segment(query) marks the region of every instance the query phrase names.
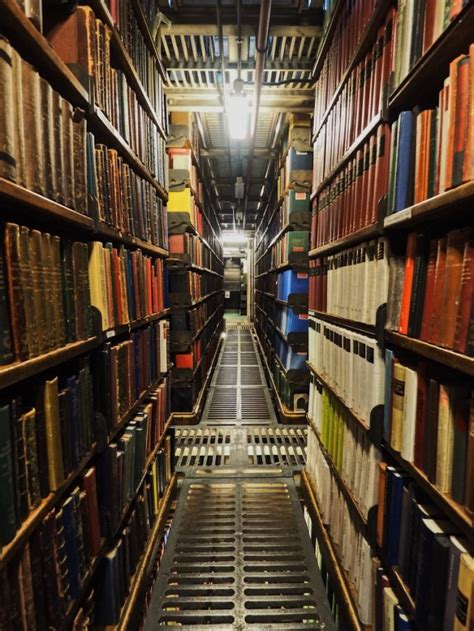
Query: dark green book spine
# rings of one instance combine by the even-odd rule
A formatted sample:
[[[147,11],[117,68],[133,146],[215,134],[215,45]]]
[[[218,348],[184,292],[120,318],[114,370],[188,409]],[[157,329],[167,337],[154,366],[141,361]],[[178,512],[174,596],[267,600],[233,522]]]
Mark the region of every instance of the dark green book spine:
[[[29,506],[30,511],[36,507],[40,502],[41,497],[40,488],[36,439],[36,432],[35,428],[36,422],[36,415],[34,410],[30,410],[22,416],[23,434],[26,458],[27,483]]]
[[[10,403],[11,431],[11,446],[13,457],[13,470],[14,474],[13,481],[14,486],[15,508],[17,527],[18,528],[28,515],[28,497],[27,490],[26,461],[21,418],[18,413],[19,403],[13,399]]]
[[[61,254],[62,268],[62,292],[66,329],[66,339],[69,343],[77,340],[76,331],[76,322],[74,300],[74,285],[73,278],[72,255],[72,246],[70,241],[64,241],[62,244]]]
[[[43,383],[39,389],[35,405],[36,413],[35,431],[36,435],[36,442],[38,458],[38,468],[39,478],[41,497],[45,498],[50,493],[48,466],[47,449],[45,421],[44,387]]]

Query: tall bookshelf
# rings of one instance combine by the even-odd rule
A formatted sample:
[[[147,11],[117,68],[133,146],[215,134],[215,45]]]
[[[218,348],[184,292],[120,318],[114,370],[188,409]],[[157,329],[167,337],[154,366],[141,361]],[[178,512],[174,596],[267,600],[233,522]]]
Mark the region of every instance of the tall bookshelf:
[[[223,255],[219,223],[207,185],[200,154],[201,142],[197,120],[192,112],[172,112],[168,148],[170,188],[168,210],[168,224],[170,247],[170,257],[168,261],[168,277],[171,314],[170,346],[173,365],[172,374],[172,404],[176,422],[190,423],[199,417],[212,370],[216,359],[224,324]]]
[[[169,313],[164,269],[168,253],[166,206],[168,197],[165,146],[167,135],[167,118],[162,81],[163,70],[140,2],[122,2],[120,16],[101,0],[95,0],[70,15],[42,6],[41,2],[28,3],[28,16],[15,0],[2,0],[0,38],[2,57],[0,204],[2,211],[2,340],[0,372],[2,444],[1,489],[2,537],[0,555],[2,628],[109,626],[122,628],[131,617],[139,622],[165,528],[175,482],[172,459],[173,437],[170,431],[170,370],[167,336]],[[104,48],[88,50],[89,58],[72,59],[74,25],[84,24],[87,13],[88,28],[102,32]],[[108,591],[115,581],[123,586],[111,602]],[[141,139],[130,128],[139,119]],[[86,42],[77,42],[81,54],[86,52]],[[119,100],[118,83],[127,99]]]
[[[455,111],[472,111],[472,86],[459,70],[466,63],[472,69],[474,16],[472,3],[438,2],[376,2],[332,3],[313,71],[316,87],[313,127],[314,156],[309,296],[309,366],[310,372],[308,462],[302,478],[308,526],[340,629],[465,629],[472,623],[472,555],[474,542],[472,514],[472,448],[471,444],[473,360],[468,331],[472,324],[472,227],[473,173],[467,156],[472,154],[471,120],[461,131]],[[467,622],[455,621],[456,598],[466,603]],[[458,139],[456,163],[447,148],[450,132]],[[449,249],[449,267],[439,258]]]
[[[274,164],[275,184],[270,193],[255,239],[255,327],[277,403],[280,419],[285,422],[304,422],[307,400],[309,375],[305,362],[307,358],[308,338],[307,294],[308,290],[308,257],[312,161],[310,116],[293,115],[288,117],[277,159]]]

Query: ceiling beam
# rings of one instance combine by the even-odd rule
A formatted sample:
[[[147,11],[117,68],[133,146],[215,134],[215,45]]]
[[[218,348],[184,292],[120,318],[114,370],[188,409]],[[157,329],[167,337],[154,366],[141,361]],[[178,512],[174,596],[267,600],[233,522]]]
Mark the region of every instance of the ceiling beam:
[[[212,147],[205,150],[201,148],[200,155],[202,156],[211,158],[225,156],[229,151],[227,148],[221,147]],[[272,157],[276,155],[276,150],[271,150],[267,149],[257,148],[255,152],[256,157],[264,158],[266,159]],[[246,147],[244,146],[240,148],[234,147],[230,149],[230,153],[233,155],[242,155],[243,158],[245,158],[246,152]]]
[[[188,71],[193,72],[206,71],[214,73],[221,73],[221,63],[212,62],[209,58],[205,61],[200,60],[196,62],[191,59],[187,61],[174,59],[164,65],[167,71]],[[313,63],[309,61],[295,59],[282,62],[278,60],[266,62],[265,71],[277,71],[310,72],[312,69]],[[242,62],[242,71],[254,71],[254,61]],[[226,62],[226,71],[231,70],[237,70],[237,63],[231,62]]]
[[[270,35],[281,35],[292,36],[294,30],[300,28],[305,31],[305,36],[313,36],[321,33],[324,17],[324,9],[316,7],[299,14],[291,9],[276,7],[272,15],[272,26],[270,30]],[[183,7],[179,11],[167,10],[162,11],[173,22],[169,34],[200,34],[217,35],[217,25],[209,22],[210,16],[209,6],[206,11],[201,7]],[[246,6],[242,14],[242,35],[255,34],[258,23],[260,8],[257,3],[255,6]],[[221,17],[225,35],[237,35],[237,28],[236,11],[234,7],[222,7]],[[196,33],[196,27],[205,27],[208,31]],[[178,28],[186,28],[186,32],[176,32]],[[164,26],[162,34],[166,35],[168,31]],[[315,28],[319,30],[315,34]]]

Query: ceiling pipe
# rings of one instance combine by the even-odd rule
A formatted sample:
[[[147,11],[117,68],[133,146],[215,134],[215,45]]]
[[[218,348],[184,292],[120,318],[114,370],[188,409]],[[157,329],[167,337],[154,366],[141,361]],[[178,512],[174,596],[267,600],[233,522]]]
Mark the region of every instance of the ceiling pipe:
[[[243,229],[245,225],[247,209],[255,146],[256,133],[264,71],[265,67],[265,58],[269,31],[272,0],[262,0],[260,6],[260,10],[258,30],[256,45],[255,72],[255,83],[254,106],[253,117],[251,121],[250,144],[247,169],[246,190],[243,218]]]

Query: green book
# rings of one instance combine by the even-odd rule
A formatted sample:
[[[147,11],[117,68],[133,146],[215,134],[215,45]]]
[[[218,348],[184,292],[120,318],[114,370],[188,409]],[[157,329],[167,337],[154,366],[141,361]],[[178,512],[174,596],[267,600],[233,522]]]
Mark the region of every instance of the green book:
[[[0,407],[0,514],[2,517],[2,525],[0,529],[0,545],[6,545],[14,538],[16,530],[15,500],[14,493],[13,473],[12,444],[10,432],[11,422],[9,405]]]

